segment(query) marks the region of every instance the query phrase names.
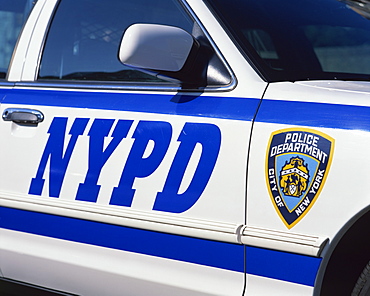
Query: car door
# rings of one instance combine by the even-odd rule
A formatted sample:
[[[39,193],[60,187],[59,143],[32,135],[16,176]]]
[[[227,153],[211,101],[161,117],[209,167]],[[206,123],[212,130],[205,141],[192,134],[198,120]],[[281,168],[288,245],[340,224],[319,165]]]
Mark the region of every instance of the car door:
[[[123,289],[133,295],[241,295],[244,288],[244,247],[238,239],[238,232],[245,223],[246,165],[251,124],[265,85],[243,58],[204,5],[193,3],[195,12],[185,3],[174,0],[100,1],[63,0],[38,2],[41,13],[32,28],[27,51],[16,52],[13,65],[22,65],[22,71],[11,71],[9,78],[16,85],[4,98],[1,108],[3,116],[0,126],[3,143],[0,156],[4,167],[0,191],[2,224],[1,258],[4,277],[78,294],[97,295],[121,295]],[[127,28],[138,23],[163,25],[177,27],[193,35],[209,57],[206,84],[186,86],[173,79],[123,65],[117,57],[122,37]],[[250,82],[247,89],[238,87],[235,71],[240,74],[239,79]],[[203,17],[214,37],[210,37],[197,15]],[[214,43],[213,38],[218,41],[226,56]],[[27,40],[21,39],[19,44],[26,44]]]

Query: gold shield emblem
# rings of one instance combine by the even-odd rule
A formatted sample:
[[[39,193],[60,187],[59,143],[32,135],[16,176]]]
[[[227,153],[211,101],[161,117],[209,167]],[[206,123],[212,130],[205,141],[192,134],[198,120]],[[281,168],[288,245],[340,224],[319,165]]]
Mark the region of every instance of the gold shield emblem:
[[[309,179],[309,174],[307,166],[308,165],[304,165],[304,160],[298,157],[290,158],[290,162],[285,165],[282,169],[280,173],[281,178],[280,179],[280,186],[283,190],[284,194],[288,196],[299,197],[306,191]]]

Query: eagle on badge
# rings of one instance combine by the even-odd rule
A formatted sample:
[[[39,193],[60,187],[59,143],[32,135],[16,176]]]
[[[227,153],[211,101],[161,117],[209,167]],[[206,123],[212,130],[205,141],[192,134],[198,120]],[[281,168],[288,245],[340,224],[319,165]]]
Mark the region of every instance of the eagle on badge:
[[[309,181],[309,171],[307,166],[302,158],[297,156],[291,158],[282,168],[280,175],[280,186],[283,192],[286,196],[290,196],[300,198],[307,189]]]

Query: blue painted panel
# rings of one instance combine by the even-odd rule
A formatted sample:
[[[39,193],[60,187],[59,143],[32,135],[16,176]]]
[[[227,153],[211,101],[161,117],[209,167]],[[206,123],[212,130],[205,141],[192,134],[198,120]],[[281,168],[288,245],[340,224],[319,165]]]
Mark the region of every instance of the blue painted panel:
[[[81,243],[164,258],[208,266],[243,273],[245,269],[244,265],[245,247],[241,245],[207,240],[126,227],[78,219],[16,209],[0,207],[0,227],[6,229]],[[251,247],[246,247],[247,273],[255,275],[306,285],[313,286],[321,259],[312,257]]]
[[[163,114],[179,115],[218,118],[250,121],[254,118],[260,99],[219,97],[188,95],[174,95],[139,93],[115,93],[93,92],[69,91],[35,90],[30,90],[14,89],[11,94],[6,97],[3,103],[8,104],[26,104],[31,105],[97,109],[106,110],[126,111]]]
[[[244,272],[244,247],[240,245],[213,241],[169,234],[102,223],[78,219],[16,209],[0,207],[0,227],[7,229],[86,244],[125,251],[182,261],[229,270],[240,272]]]
[[[332,128],[351,129],[370,131],[370,107],[356,106],[335,104],[319,103],[293,101],[273,100],[263,100],[256,119],[257,122],[262,122],[306,126]]]
[[[251,247],[247,247],[246,253],[247,269],[247,273],[250,274],[266,277],[295,283],[310,286],[314,286],[316,276],[322,259],[320,258],[306,256],[258,248]]]
[[[252,121],[261,100],[254,98],[243,98],[185,95],[176,95],[137,93],[114,93],[71,91],[37,90],[31,90],[13,89],[10,94],[8,90],[0,90],[0,92],[6,91],[7,95],[2,102],[6,104],[28,104],[32,105],[96,109],[179,115],[228,119],[248,121]],[[352,129],[370,131],[370,107],[322,103],[276,100],[268,100],[263,100],[256,119],[257,122],[263,122],[303,126]]]

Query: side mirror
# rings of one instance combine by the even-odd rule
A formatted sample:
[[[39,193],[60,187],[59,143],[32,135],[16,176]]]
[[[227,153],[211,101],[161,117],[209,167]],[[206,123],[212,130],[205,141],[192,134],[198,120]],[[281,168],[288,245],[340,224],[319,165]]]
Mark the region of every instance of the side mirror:
[[[180,28],[170,26],[153,24],[133,24],[126,30],[122,39],[119,51],[119,59],[125,65],[148,72],[161,78],[166,77],[184,84],[197,84],[193,80],[196,76],[199,81],[199,75],[193,72],[194,63],[197,57],[200,45],[196,39],[192,35]]]

